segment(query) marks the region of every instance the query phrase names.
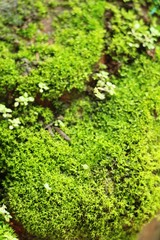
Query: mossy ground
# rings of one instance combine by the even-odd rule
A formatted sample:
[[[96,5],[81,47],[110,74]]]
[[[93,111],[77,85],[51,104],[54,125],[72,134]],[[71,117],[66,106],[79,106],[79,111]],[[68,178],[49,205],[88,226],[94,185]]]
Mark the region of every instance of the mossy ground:
[[[0,129],[1,141],[1,202],[5,204],[15,220],[22,224],[24,229],[31,235],[31,239],[86,240],[125,240],[136,239],[136,235],[142,225],[158,212],[160,205],[159,201],[160,195],[160,141],[159,137],[160,123],[159,113],[160,109],[160,67],[159,24],[158,20],[159,10],[159,5],[150,1],[106,1],[100,0],[38,1],[0,1],[0,10],[2,14],[0,20],[2,31],[0,42],[0,99],[4,109],[1,113],[1,125]],[[97,72],[101,74],[102,70],[108,72],[108,81],[115,85],[115,94],[111,95],[102,88],[103,100],[96,97],[94,91],[97,86],[97,82],[94,77]],[[16,126],[13,120],[18,118],[20,122]]]

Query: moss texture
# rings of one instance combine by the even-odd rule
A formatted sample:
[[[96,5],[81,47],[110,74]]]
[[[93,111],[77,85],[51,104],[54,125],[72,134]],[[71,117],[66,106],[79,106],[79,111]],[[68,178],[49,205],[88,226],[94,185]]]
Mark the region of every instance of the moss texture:
[[[103,39],[104,33],[103,26],[104,0],[94,1],[88,1],[85,3],[82,1],[63,1],[55,6],[50,3],[42,3],[38,0],[36,2],[28,1],[18,1],[15,9],[17,16],[14,15],[14,11],[7,13],[7,9],[11,8],[13,3],[11,2],[6,7],[6,13],[13,15],[12,17],[16,19],[20,18],[22,22],[17,26],[12,19],[12,25],[10,22],[7,14],[7,21],[4,16],[1,22],[4,35],[2,34],[0,63],[1,62],[1,76],[0,91],[2,99],[11,91],[16,96],[25,92],[35,96],[38,94],[38,82],[46,83],[49,87],[48,92],[42,97],[52,100],[62,95],[64,91],[69,91],[74,88],[76,88],[81,91],[85,88],[85,83],[92,71],[94,65],[100,57],[103,46]],[[6,24],[11,24],[7,29],[8,35],[5,31]],[[10,43],[4,43],[5,40]]]
[[[160,127],[159,118],[154,115],[158,114],[160,107],[159,90],[159,60],[152,61],[142,56],[129,68],[121,70],[121,78],[112,80],[118,88],[115,96],[102,102],[91,102],[88,98],[75,101],[70,109],[66,111],[63,130],[71,139],[71,143],[66,142],[56,133],[53,139],[46,130],[37,131],[32,129],[18,130],[16,140],[13,144],[10,152],[7,146],[5,154],[8,174],[4,184],[7,194],[5,201],[17,219],[25,226],[28,231],[41,237],[46,237],[50,239],[130,239],[147,219],[155,214],[159,207],[160,188],[159,165],[159,137],[157,133]]]
[[[107,2],[100,0],[43,1],[36,1],[9,1],[5,4],[0,0],[0,10],[4,9],[0,22],[3,30],[0,42],[0,86],[1,114],[0,118],[1,154],[0,168],[1,178],[0,189],[3,203],[7,206],[14,219],[22,224],[26,231],[36,237],[33,239],[58,240],[129,240],[134,239],[141,226],[160,210],[160,139],[159,135],[160,125],[159,115],[160,111],[160,48],[158,44],[158,29],[156,13],[154,19],[150,19],[149,11],[155,6],[149,1],[131,1]],[[94,78],[94,73],[110,70],[110,64],[119,64],[120,67],[115,75],[108,73],[107,81],[115,85],[115,94],[106,93],[105,98],[101,100],[95,96],[94,92],[97,82]],[[105,69],[103,59],[97,64],[104,46],[108,57],[115,62],[106,63],[109,69]],[[142,18],[140,12],[147,6],[148,16],[148,22]],[[104,24],[108,20],[107,31],[104,31]],[[18,118],[19,122],[17,126],[12,122]],[[138,23],[138,32],[132,32]],[[51,128],[46,127],[47,123],[51,123]],[[103,15],[106,9],[105,20]],[[153,27],[155,32],[152,34]]]

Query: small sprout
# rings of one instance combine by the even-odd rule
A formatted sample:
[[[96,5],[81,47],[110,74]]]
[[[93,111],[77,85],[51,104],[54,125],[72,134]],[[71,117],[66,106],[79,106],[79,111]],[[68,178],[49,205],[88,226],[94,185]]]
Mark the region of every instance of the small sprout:
[[[97,85],[94,89],[94,92],[95,96],[101,100],[104,100],[106,96],[106,93],[110,94],[108,95],[113,95],[115,94],[115,90],[116,86],[107,80],[109,80],[109,74],[107,72],[103,71],[100,72],[95,74],[93,77],[95,80],[99,80],[97,81]]]
[[[54,125],[57,127],[59,126],[60,127],[64,127],[65,125],[62,120],[58,119],[56,120]]]
[[[14,104],[15,107],[18,107],[19,105],[20,104],[26,106],[28,105],[28,102],[33,102],[34,100],[34,98],[33,97],[29,97],[28,95],[29,94],[25,92],[23,96],[19,96],[21,97],[15,99],[16,101]]]
[[[9,119],[9,122],[12,124],[9,126],[9,130],[10,128],[11,130],[17,127],[19,127],[19,126],[21,123],[19,119],[20,118],[17,118],[13,119]]]
[[[6,207],[3,203],[2,207],[0,207],[0,214],[4,215],[9,212],[6,211]]]
[[[5,118],[9,118],[13,116],[10,114],[12,111],[12,110],[6,107],[4,106],[6,105],[0,104],[0,113],[2,113],[2,116]]]
[[[127,43],[130,47],[134,47],[139,48],[141,43],[143,45],[141,46],[148,48],[150,50],[151,50],[155,48],[154,44],[157,40],[157,39],[160,35],[160,34],[159,30],[153,27],[147,29],[143,29],[143,25],[142,25],[138,22],[136,22],[133,26],[132,30],[127,34],[134,36],[134,43],[131,42]]]
[[[48,186],[50,185],[47,183],[45,183],[44,186],[47,192],[51,190],[52,190],[52,188]]]
[[[14,107],[18,107],[19,106],[19,102],[18,101],[14,103]]]
[[[40,91],[42,94],[44,90],[48,90],[50,88],[44,83],[39,83],[38,85],[40,89]]]
[[[98,88],[94,88],[94,92],[95,96],[101,100],[104,100],[105,98],[105,94],[100,92]]]
[[[115,94],[115,90],[116,86],[110,82],[107,82],[105,87],[105,91],[109,93],[110,95],[114,95]]]
[[[93,79],[95,80],[99,80],[106,81],[106,79],[109,79],[109,73],[105,71],[101,71],[98,73],[94,74]]]
[[[99,80],[97,84],[98,87],[103,87],[101,88],[105,87],[105,81]]]
[[[89,166],[86,164],[82,164],[83,169],[85,170],[89,169]]]
[[[6,209],[7,207],[3,204],[1,208],[0,206],[0,214],[5,218],[6,222],[10,222],[9,221],[12,217],[8,211]]]

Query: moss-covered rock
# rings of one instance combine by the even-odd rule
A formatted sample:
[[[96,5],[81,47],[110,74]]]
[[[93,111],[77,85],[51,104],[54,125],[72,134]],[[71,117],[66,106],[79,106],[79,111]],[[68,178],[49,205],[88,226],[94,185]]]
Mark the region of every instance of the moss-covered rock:
[[[7,177],[3,184],[6,190],[5,202],[17,220],[19,220],[29,232],[48,239],[118,239],[131,239],[139,229],[141,225],[159,210],[160,186],[159,165],[160,167],[159,137],[160,121],[159,123],[160,100],[158,94],[160,90],[159,83],[159,60],[152,61],[142,56],[129,68],[122,69],[120,78],[112,80],[116,86],[116,94],[107,100],[92,102],[87,98],[76,101],[66,112],[62,129],[71,139],[71,144],[64,140],[56,132],[54,138],[45,130],[38,131],[31,129],[19,130],[13,145],[12,151],[6,151]]]
[[[18,1],[13,7],[13,1],[9,1],[5,4],[0,0],[0,10],[7,9],[0,17],[0,24],[2,31],[0,42],[0,101],[0,118],[1,154],[0,168],[1,180],[0,185],[1,199],[6,205],[13,217],[22,224],[26,231],[40,239],[75,240],[79,239],[86,240],[130,240],[134,238],[141,225],[152,217],[160,208],[160,153],[159,149],[160,111],[160,86],[159,82],[160,62],[160,53],[159,46],[155,51],[155,45],[158,37],[156,17],[152,22],[148,14],[146,19],[142,19],[140,12],[146,6],[145,1],[129,1],[110,2],[90,0],[48,1]],[[107,50],[108,58],[115,59],[108,66],[120,61],[121,68],[115,77],[104,71],[90,79],[93,68],[100,56],[104,43],[103,16],[105,8],[107,23]],[[106,89],[105,83],[115,87],[111,95]],[[96,86],[104,95],[101,99],[95,93]],[[151,1],[147,1],[148,12],[152,6]],[[67,93],[72,103],[66,101]],[[123,65],[129,61],[133,62],[129,65]],[[145,52],[151,57],[144,56]],[[50,122],[50,128],[46,126]],[[104,69],[104,65],[99,66]]]

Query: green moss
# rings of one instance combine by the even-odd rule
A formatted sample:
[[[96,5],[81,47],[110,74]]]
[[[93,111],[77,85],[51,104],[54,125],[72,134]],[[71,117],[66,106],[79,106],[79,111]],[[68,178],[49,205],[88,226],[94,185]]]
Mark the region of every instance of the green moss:
[[[7,206],[15,219],[22,224],[27,231],[38,239],[74,240],[79,239],[88,240],[120,240],[129,240],[134,238],[141,225],[150,219],[160,209],[160,166],[159,136],[160,124],[160,102],[159,93],[160,51],[156,41],[159,34],[152,31],[156,21],[149,19],[148,26],[141,16],[142,4],[146,5],[144,1],[121,1],[116,4],[98,0],[43,1],[32,1],[18,1],[11,15],[9,10],[13,7],[11,0],[6,7],[7,11],[0,18],[0,25],[3,29],[0,44],[0,100],[11,110],[12,120],[19,118],[20,125],[9,130],[11,122],[0,115],[1,154],[0,171],[2,181],[0,190],[3,195],[3,201]],[[122,63],[135,60],[132,65],[123,65],[117,77],[109,75],[109,79],[116,86],[115,90],[116,94],[112,96],[106,95],[104,100],[97,99],[94,95],[94,83],[88,81],[95,64],[99,60],[104,43],[103,16],[106,7],[107,22],[107,54],[111,55],[113,59]],[[73,100],[71,105],[61,103],[60,98],[66,91],[71,93],[75,88],[79,99]],[[64,116],[59,128],[72,140],[67,142],[56,130],[55,125],[59,114]],[[158,49],[151,60],[145,56],[138,56],[140,51],[154,50],[156,44]],[[25,95],[32,100],[24,104],[15,105],[16,100]],[[49,122],[53,122],[52,135],[44,128]],[[5,4],[0,1],[0,8]],[[90,95],[86,98],[86,90]],[[136,6],[131,11],[130,6]]]
[[[130,1],[129,5],[122,4],[122,7],[119,6],[117,2],[113,3],[107,3],[106,6],[107,11],[106,16],[107,16],[106,23],[107,27],[106,38],[106,45],[107,49],[106,53],[110,55],[114,60],[121,62],[127,62],[128,60],[132,60],[136,58],[140,53],[149,51],[155,49],[156,43],[160,35],[159,28],[157,23],[157,19],[156,19],[150,17],[149,10],[144,13],[144,8],[143,3],[134,1],[132,2]]]
[[[18,237],[17,239],[16,235],[13,230],[9,224],[9,220],[11,216],[10,215],[8,211],[6,210],[6,206],[4,205],[3,204],[1,208],[0,206],[0,239],[3,240],[18,240]]]
[[[36,33],[37,29],[37,25],[34,23],[29,23],[27,27],[23,29],[20,29],[19,34],[23,36],[28,39],[32,39]]]
[[[33,1],[29,0],[22,1],[24,0],[16,1],[11,1],[13,0],[5,1],[5,2],[1,0],[0,3],[0,10],[2,14],[4,24],[7,24],[11,26],[18,26],[16,27],[22,26],[25,22],[26,20],[31,19],[35,20],[36,19],[42,18],[46,13],[47,9],[47,4],[44,2],[43,4],[41,1],[37,0]]]
[[[20,78],[19,73],[14,60],[12,59],[10,54],[9,54],[7,49],[5,48],[1,51],[3,51],[2,56],[0,59],[0,63],[1,67],[0,72],[1,75],[0,80],[0,86],[1,98],[4,99],[8,96],[10,92],[15,90],[16,86],[20,80]]]
[[[159,60],[152,61],[143,56],[128,68],[124,67],[121,71],[121,78],[113,78],[112,82],[116,85],[116,94],[109,99],[92,102],[87,98],[78,100],[65,112],[64,124],[61,128],[71,139],[71,143],[66,142],[57,132],[53,138],[47,131],[42,129],[39,131],[31,129],[18,129],[11,133],[12,144],[8,144],[3,150],[8,173],[4,185],[6,190],[5,203],[29,232],[49,239],[114,239],[132,239],[143,223],[149,219],[159,210],[160,184],[159,168],[160,164],[159,159],[159,137],[158,133],[160,128],[159,115],[160,107],[159,90]],[[10,145],[12,150],[8,151]]]
[[[62,95],[65,90],[70,91],[74,88],[76,88],[80,91],[85,90],[85,84],[91,73],[95,63],[99,60],[103,46],[103,38],[104,34],[103,25],[103,15],[105,8],[104,0],[94,1],[85,3],[80,1],[71,1],[67,3],[69,8],[63,11],[63,6],[64,2],[59,3],[58,7],[62,7],[61,13],[56,13],[56,6],[49,9],[49,6],[47,2],[43,4],[38,0],[30,5],[30,1],[26,1],[25,3],[19,2],[17,8],[22,10],[18,14],[22,15],[24,21],[23,26],[19,27],[11,28],[10,31],[8,37],[12,43],[11,47],[8,50],[8,55],[0,59],[9,73],[7,74],[4,72],[1,83],[2,89],[6,88],[18,92],[22,94],[27,91],[29,95],[35,96],[38,92],[37,83],[42,82],[49,84],[49,91],[44,94],[44,97],[50,100],[56,99]],[[48,15],[44,19],[45,8],[48,8]],[[48,19],[53,20],[54,29],[51,23],[45,22]],[[29,16],[25,17],[28,10],[32,21],[28,20]],[[50,24],[50,30],[46,30],[45,24]],[[14,69],[14,77],[12,73],[10,73],[10,69]],[[27,5],[27,7],[23,13],[23,8]],[[34,9],[36,16],[32,16]],[[4,18],[2,18],[1,24],[3,24]],[[4,26],[4,36],[6,30]],[[4,59],[6,59],[6,63],[4,63]],[[8,81],[4,79],[9,79]],[[0,90],[3,93],[3,90]]]
[[[91,206],[91,212],[95,212],[94,218],[96,219],[97,214],[94,210],[108,205],[109,203],[103,194],[104,190],[101,186],[96,191],[94,188],[95,182],[92,178],[92,173],[88,170],[84,170],[80,163],[75,157],[71,147],[66,142],[58,140],[58,136],[53,139],[43,130],[34,134],[27,130],[24,130],[19,137],[19,141],[23,137],[23,143],[16,146],[16,150],[12,156],[15,161],[10,161],[9,166],[10,170],[16,163],[17,169],[15,172],[14,186],[15,186],[14,196],[13,211],[18,218],[23,214],[24,218],[21,220],[24,225],[28,225],[27,230],[42,237],[47,237],[53,239],[75,239],[76,237],[88,235],[86,232],[87,227],[85,219],[88,219],[88,225],[91,220],[94,226],[96,225],[92,218],[90,221],[90,214],[85,211]],[[27,219],[30,215],[34,224],[27,224]],[[16,200],[17,193],[21,195],[23,199],[23,204],[21,204],[22,199]],[[16,161],[16,156],[19,152],[21,155],[21,161],[18,157]],[[21,183],[21,191],[17,192],[20,181]],[[51,191],[46,189],[44,184],[48,184]],[[24,131],[27,136],[25,145],[24,141]],[[23,173],[23,167],[28,176],[30,178],[26,178],[26,174]],[[84,224],[78,225],[83,218]],[[28,191],[30,197],[26,200],[27,193]],[[10,197],[14,193],[9,190]],[[23,147],[26,149],[26,152],[22,151]],[[33,200],[37,207],[33,206]],[[24,188],[24,181],[27,188]],[[30,206],[30,210],[28,211],[28,206]],[[16,210],[17,206],[20,210]],[[31,167],[33,171],[30,171]],[[23,162],[25,158],[25,163]]]
[[[9,225],[8,223],[3,223],[5,222],[0,221],[0,236],[1,240],[18,240],[18,239],[15,234],[13,230]]]

